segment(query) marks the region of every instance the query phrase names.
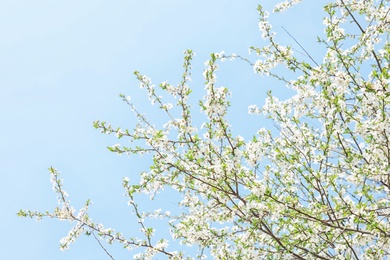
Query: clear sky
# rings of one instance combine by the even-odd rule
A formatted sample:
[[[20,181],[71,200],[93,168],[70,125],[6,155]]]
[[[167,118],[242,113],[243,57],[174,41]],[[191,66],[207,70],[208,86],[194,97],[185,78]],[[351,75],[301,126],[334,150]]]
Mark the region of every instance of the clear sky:
[[[92,219],[130,235],[132,228],[138,228],[132,220],[121,185],[122,178],[136,176],[139,172],[148,168],[147,160],[140,160],[136,157],[116,156],[105,148],[118,142],[114,137],[103,135],[92,127],[92,122],[97,119],[107,121],[117,126],[132,128],[136,122],[132,113],[118,97],[120,93],[132,96],[133,102],[153,120],[153,113],[147,114],[149,110],[145,93],[140,90],[132,73],[135,69],[151,77],[156,84],[166,80],[176,85],[179,81],[182,69],[183,51],[188,48],[193,49],[197,55],[194,60],[193,81],[194,95],[197,99],[204,94],[201,73],[210,53],[224,51],[228,54],[234,52],[255,60],[255,55],[248,55],[249,45],[262,46],[258,26],[257,1],[203,0],[192,1],[188,0],[143,1],[125,0],[106,1],[98,0],[34,0],[0,0],[0,172],[1,176],[0,199],[3,206],[0,216],[2,226],[1,259],[109,259],[93,239],[83,236],[65,252],[58,251],[59,241],[72,227],[67,223],[45,219],[39,222],[17,218],[16,213],[21,209],[52,210],[57,205],[55,195],[52,191],[47,168],[52,166],[61,171],[71,200],[77,210],[89,198],[95,203],[89,208]],[[257,117],[243,116],[249,104],[262,104],[267,90],[273,87],[266,79],[253,74],[252,68],[243,62],[222,63],[218,78],[221,84],[232,89],[233,111],[230,115],[235,134],[249,135],[248,129],[253,129],[262,124]],[[322,33],[321,1],[309,1],[289,12],[286,18],[277,17],[275,27],[280,33],[280,40],[294,45],[295,50],[299,48],[288,35],[281,30],[282,25],[315,56],[319,54],[315,36]],[[129,259],[133,254],[116,246],[108,248],[116,259]],[[283,96],[286,90],[276,88],[275,92]]]

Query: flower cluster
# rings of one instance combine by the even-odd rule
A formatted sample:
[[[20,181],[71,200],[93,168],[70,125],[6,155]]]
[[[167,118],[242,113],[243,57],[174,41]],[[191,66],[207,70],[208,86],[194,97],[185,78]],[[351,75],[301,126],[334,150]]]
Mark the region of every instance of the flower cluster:
[[[53,186],[61,206],[52,212],[21,211],[18,215],[41,218],[47,217],[76,222],[75,226],[61,242],[61,247],[66,248],[82,233],[96,233],[109,243],[118,242],[128,249],[143,247],[145,251],[135,255],[135,259],[151,259],[160,253],[174,260],[189,257],[202,259],[209,256],[219,259],[383,259],[390,256],[390,69],[390,45],[389,40],[390,8],[389,1],[338,0],[325,6],[324,30],[326,37],[318,39],[326,53],[320,65],[309,54],[310,62],[294,57],[292,47],[278,44],[269,19],[271,14],[259,6],[260,23],[259,27],[266,44],[262,47],[251,47],[251,51],[256,53],[258,60],[253,63],[237,54],[213,53],[204,65],[205,96],[198,104],[206,119],[200,126],[192,121],[193,110],[189,102],[191,91],[189,87],[191,64],[194,54],[190,49],[184,53],[184,71],[179,84],[173,85],[165,82],[156,87],[148,77],[136,72],[141,87],[147,91],[151,104],[156,104],[165,112],[167,121],[162,128],[158,128],[139,112],[129,98],[121,96],[140,120],[134,130],[115,128],[97,120],[93,125],[105,133],[130,140],[131,144],[144,142],[140,145],[129,146],[115,145],[108,149],[116,153],[137,154],[150,153],[153,158],[150,170],[142,173],[139,183],[132,183],[128,177],[123,180],[123,186],[144,237],[125,239],[123,235],[93,222],[86,213],[89,203],[76,215],[67,198],[56,170],[51,169]],[[255,72],[283,82],[295,93],[289,99],[281,100],[269,93],[264,106],[252,105],[248,111],[255,116],[265,116],[273,121],[275,129],[260,128],[248,141],[239,135],[233,135],[227,115],[231,100],[229,88],[217,86],[218,64],[228,58],[238,58],[250,64]],[[178,195],[181,211],[171,214],[168,209],[145,211],[137,203],[136,195],[147,194],[151,200],[161,195],[166,187],[172,188]],[[150,218],[168,219],[172,239],[158,237],[157,227],[146,223]],[[285,11],[301,1],[286,1],[275,6],[274,12]],[[277,66],[283,66],[296,79],[290,80],[272,70]],[[198,246],[197,256],[186,255],[188,246]],[[173,98],[177,103],[162,103],[165,96]],[[353,24],[353,33],[347,33]]]

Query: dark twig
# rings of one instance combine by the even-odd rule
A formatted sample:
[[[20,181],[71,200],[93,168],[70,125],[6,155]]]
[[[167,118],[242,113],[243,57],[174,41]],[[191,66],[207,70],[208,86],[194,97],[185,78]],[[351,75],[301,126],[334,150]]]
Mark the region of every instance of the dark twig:
[[[113,256],[111,255],[101,243],[94,233],[95,232],[91,232],[91,233],[94,237],[96,241],[97,241],[100,246],[110,258],[114,260]]]
[[[315,64],[317,65],[315,66],[319,66],[318,64],[312,57],[305,49],[291,34],[282,26],[282,29],[295,41],[306,54],[314,63]]]

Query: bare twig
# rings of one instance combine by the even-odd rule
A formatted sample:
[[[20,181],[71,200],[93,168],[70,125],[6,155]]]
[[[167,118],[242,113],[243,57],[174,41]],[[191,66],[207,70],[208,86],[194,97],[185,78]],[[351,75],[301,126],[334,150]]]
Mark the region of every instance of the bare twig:
[[[94,233],[95,232],[91,232],[91,233],[94,237],[96,241],[97,241],[100,246],[110,258],[114,260],[113,256],[111,255],[101,243]]]
[[[314,63],[315,64],[317,65],[315,66],[319,66],[318,64],[312,57],[305,49],[291,34],[282,26],[282,29],[295,41],[306,54]]]

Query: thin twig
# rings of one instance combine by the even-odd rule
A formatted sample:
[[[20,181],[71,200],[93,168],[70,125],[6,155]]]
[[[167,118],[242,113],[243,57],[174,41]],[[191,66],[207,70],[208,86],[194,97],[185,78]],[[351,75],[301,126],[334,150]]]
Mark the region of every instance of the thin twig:
[[[94,237],[96,241],[97,241],[100,246],[110,258],[114,260],[113,256],[111,255],[101,243],[94,233],[95,232],[91,232],[91,233]]]
[[[318,66],[319,66],[318,64],[305,49],[290,33],[282,26],[282,29],[295,41],[306,54],[314,63],[315,64]]]

